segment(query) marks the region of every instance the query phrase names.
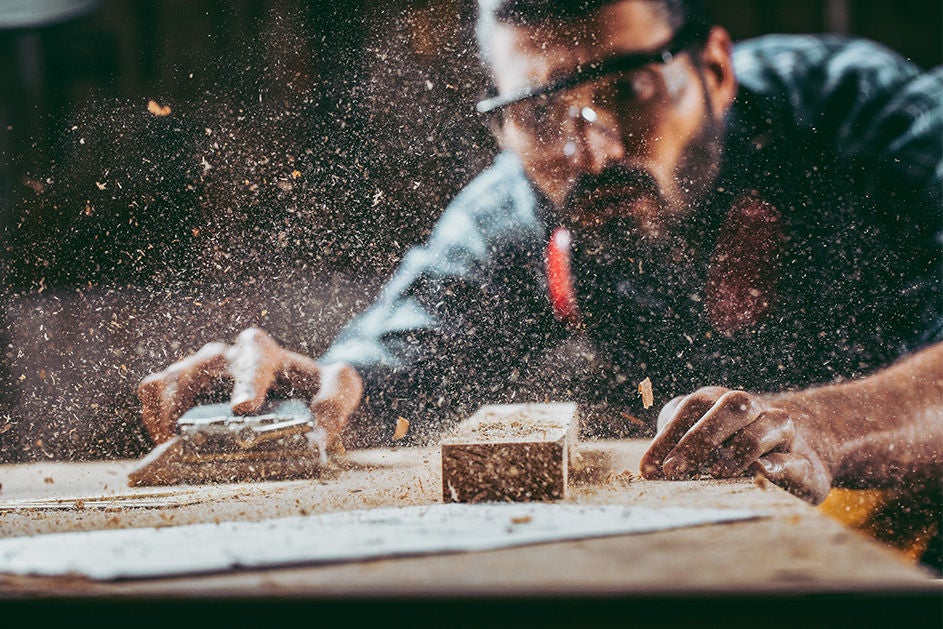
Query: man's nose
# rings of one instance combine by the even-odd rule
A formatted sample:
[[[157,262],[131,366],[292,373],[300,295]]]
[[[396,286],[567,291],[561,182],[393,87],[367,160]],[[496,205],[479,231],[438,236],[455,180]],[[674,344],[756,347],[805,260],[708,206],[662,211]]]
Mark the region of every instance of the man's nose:
[[[615,122],[612,116],[589,107],[582,107],[575,118],[576,126],[576,133],[565,148],[565,152],[573,159],[576,166],[580,171],[595,175],[601,173],[614,163],[624,159],[627,152],[626,143],[619,124]]]

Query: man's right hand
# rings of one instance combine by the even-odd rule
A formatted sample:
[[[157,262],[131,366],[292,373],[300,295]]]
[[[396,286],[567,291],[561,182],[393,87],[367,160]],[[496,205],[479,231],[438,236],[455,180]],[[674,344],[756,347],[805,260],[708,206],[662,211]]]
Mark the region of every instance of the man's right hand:
[[[304,397],[310,400],[310,406],[321,428],[327,433],[328,445],[336,442],[348,418],[359,404],[363,390],[362,380],[354,368],[344,363],[321,365],[310,358],[287,350],[261,329],[249,328],[239,334],[234,344],[229,345],[219,342],[208,343],[195,353],[143,379],[137,391],[142,404],[142,417],[145,427],[156,444],[173,437],[175,422],[186,410],[193,406],[199,394],[208,392],[222,381],[231,380],[233,384],[230,404],[235,414],[250,414],[257,411],[270,393],[283,397]]]

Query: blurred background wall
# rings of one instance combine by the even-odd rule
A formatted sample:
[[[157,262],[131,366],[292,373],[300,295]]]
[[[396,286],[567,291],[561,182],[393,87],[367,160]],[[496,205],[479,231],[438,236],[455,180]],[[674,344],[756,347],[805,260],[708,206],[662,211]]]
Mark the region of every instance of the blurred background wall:
[[[134,389],[141,377],[213,340],[226,340],[248,325],[261,325],[296,351],[318,355],[349,316],[365,306],[407,248],[424,237],[450,198],[490,160],[496,148],[472,108],[487,82],[478,65],[472,35],[473,0],[405,1],[189,0],[0,0],[0,242],[3,251],[0,387],[0,461],[140,455],[151,445],[140,429]],[[881,41],[925,68],[942,63],[941,4],[930,0],[712,0],[714,15],[738,40],[767,32],[843,32]]]

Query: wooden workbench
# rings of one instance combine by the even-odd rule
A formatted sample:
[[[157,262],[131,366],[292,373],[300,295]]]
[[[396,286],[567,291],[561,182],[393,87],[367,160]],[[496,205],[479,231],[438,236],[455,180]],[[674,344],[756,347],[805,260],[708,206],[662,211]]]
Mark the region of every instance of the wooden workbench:
[[[738,618],[746,622],[751,605],[790,601],[775,618],[786,622],[797,601],[818,606],[816,614],[847,612],[850,596],[856,609],[873,621],[871,606],[883,613],[926,613],[943,608],[939,582],[888,549],[846,528],[777,487],[751,479],[662,482],[640,480],[636,473],[644,441],[581,443],[584,456],[599,463],[571,479],[569,503],[748,508],[770,515],[764,519],[637,535],[530,546],[497,551],[382,560],[348,564],[242,571],[194,577],[102,583],[82,579],[0,576],[0,596],[8,604],[27,605],[53,597],[73,613],[87,601],[118,606],[170,600],[193,605],[223,597],[241,604],[226,608],[245,620],[254,602],[277,600],[288,606],[317,602],[322,614],[340,604],[347,618],[373,606],[373,611],[405,605],[426,611],[472,599],[502,606],[502,619],[521,614],[529,621],[562,619],[560,605],[575,613],[621,613],[633,605],[639,613],[700,614],[722,603],[735,603],[740,615],[729,617],[728,627]],[[124,480],[132,462],[44,463],[0,467],[0,537],[130,527],[163,526],[231,520],[252,520],[381,506],[427,504],[441,500],[439,457],[436,449],[405,448],[351,452],[339,469],[317,480],[129,489]],[[476,616],[464,608],[459,618],[471,623]],[[479,615],[491,607],[477,605]],[[669,603],[684,600],[686,607]]]

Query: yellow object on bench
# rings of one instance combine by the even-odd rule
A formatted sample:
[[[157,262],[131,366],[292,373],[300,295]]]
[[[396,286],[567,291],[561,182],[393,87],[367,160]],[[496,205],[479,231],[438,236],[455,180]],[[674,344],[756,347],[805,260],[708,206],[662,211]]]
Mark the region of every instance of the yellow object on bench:
[[[864,490],[833,488],[819,508],[821,512],[899,550],[912,562],[920,561],[934,536],[940,534],[940,499],[931,492],[924,491],[920,493],[897,490]]]

